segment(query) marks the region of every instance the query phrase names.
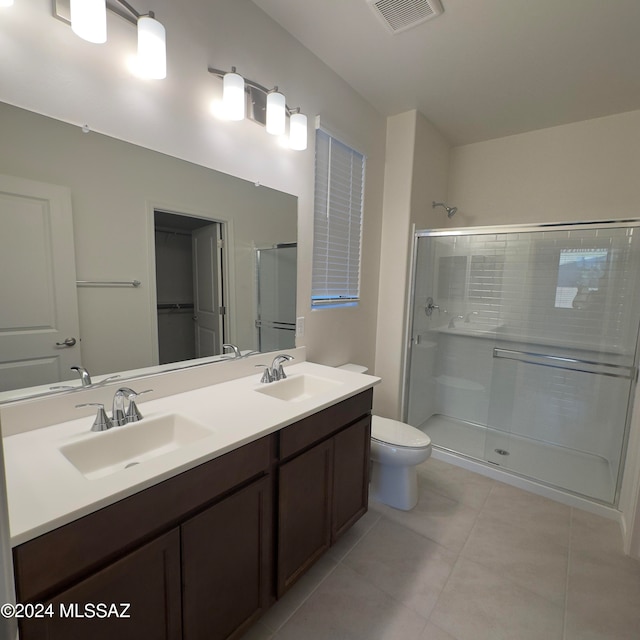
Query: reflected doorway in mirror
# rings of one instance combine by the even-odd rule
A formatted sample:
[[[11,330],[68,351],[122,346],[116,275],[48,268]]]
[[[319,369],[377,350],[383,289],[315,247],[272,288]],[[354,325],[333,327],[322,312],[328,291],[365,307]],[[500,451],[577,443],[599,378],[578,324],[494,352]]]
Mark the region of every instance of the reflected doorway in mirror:
[[[154,214],[155,238],[155,263],[159,365],[221,354],[225,331],[223,293],[229,289],[223,281],[224,247],[224,224],[220,222],[156,210]]]

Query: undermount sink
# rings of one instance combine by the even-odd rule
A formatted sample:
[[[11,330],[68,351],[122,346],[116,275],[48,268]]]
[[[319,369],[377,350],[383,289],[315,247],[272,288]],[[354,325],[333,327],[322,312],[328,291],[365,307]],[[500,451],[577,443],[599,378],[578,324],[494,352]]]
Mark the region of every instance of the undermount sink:
[[[341,383],[331,379],[307,374],[300,374],[291,376],[283,380],[266,384],[255,390],[261,393],[284,401],[295,402],[303,401],[333,389]]]
[[[146,419],[92,435],[82,440],[60,447],[60,452],[89,480],[105,477],[175,450],[212,435],[212,430],[179,414],[168,414],[162,416]]]

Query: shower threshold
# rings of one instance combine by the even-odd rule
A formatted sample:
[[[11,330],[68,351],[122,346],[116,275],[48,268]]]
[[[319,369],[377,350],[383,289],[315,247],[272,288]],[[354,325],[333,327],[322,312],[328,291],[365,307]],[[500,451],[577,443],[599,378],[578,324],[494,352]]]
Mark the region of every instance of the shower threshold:
[[[599,456],[532,439],[438,414],[431,417],[419,427],[430,437],[434,446],[478,461],[483,464],[539,482],[557,489],[574,493],[592,500],[612,505],[615,498],[615,484],[609,462]]]

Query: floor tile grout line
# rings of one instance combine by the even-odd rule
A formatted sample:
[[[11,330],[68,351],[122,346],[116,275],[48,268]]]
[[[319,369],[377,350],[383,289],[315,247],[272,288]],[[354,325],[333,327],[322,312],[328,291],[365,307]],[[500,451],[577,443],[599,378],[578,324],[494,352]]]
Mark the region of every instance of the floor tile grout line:
[[[477,524],[478,519],[483,508],[474,511],[476,511],[474,522],[466,539],[460,550],[453,552],[450,548],[443,547],[456,554],[455,560],[447,577],[443,585],[427,618],[427,623],[431,622],[431,620],[433,613],[437,608],[442,596],[451,580],[457,566],[462,558],[462,552],[467,544],[470,537]],[[488,491],[486,500],[493,489],[493,487]],[[433,541],[442,546],[439,542]],[[441,629],[438,625],[434,625],[438,628]],[[449,632],[443,629],[447,634]],[[422,536],[430,540],[432,539]]]
[[[457,556],[449,574],[439,593],[428,617],[426,622],[431,622],[431,620],[433,613],[437,608],[442,596],[446,589],[455,571],[457,566],[461,559],[461,551]],[[454,635],[444,629],[442,630],[445,631],[450,635]],[[459,640],[457,636],[455,640]],[[441,628],[437,624],[438,628]]]
[[[387,520],[421,537],[431,543],[435,544],[451,554],[458,555],[460,550],[447,546],[440,541],[427,535],[423,532],[412,528],[402,522],[389,517],[382,514]],[[471,509],[475,511],[475,509],[468,507]],[[463,545],[466,544],[466,539]],[[476,514],[476,520],[478,515]],[[474,527],[475,525],[475,519],[474,521]]]
[[[419,481],[427,483],[427,490],[431,491],[443,497],[473,509],[480,511],[484,506],[496,484],[496,480],[488,478],[492,485],[486,495],[481,505],[477,507],[468,504],[449,495],[443,490],[438,488],[437,482],[438,478],[430,478],[429,476],[421,475],[418,471]],[[465,482],[454,481],[449,481],[450,484],[468,484]]]
[[[336,564],[342,564],[346,557],[362,542],[364,538],[368,536],[371,532],[378,524],[384,516],[376,511],[378,516],[376,519],[359,537],[340,558],[336,560]]]
[[[267,624],[263,623],[273,635],[276,635],[308,600],[332,573],[336,570],[339,565],[339,562],[335,562],[333,567],[326,573],[311,590],[290,613],[276,629],[272,629]]]
[[[567,546],[567,577],[565,580],[565,595],[563,604],[561,605],[549,598],[515,581],[508,577],[505,577],[506,580],[515,586],[521,588],[555,606],[562,608],[563,614],[563,631],[564,629],[564,621],[566,606],[568,571],[569,548]],[[478,521],[482,513],[482,509],[478,514],[471,530],[463,546],[458,555],[457,564],[460,559],[473,563],[490,571],[495,572],[494,568],[480,561],[469,558],[463,555],[465,549],[473,533],[478,525]],[[571,529],[571,525],[569,528],[569,536]],[[447,581],[451,578],[451,573]],[[572,512],[570,510],[570,519]]]

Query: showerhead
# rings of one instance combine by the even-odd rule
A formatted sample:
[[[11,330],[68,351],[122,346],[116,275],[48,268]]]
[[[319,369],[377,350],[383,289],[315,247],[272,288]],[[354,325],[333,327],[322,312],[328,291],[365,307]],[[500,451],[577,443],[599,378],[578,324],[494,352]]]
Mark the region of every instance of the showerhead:
[[[452,218],[455,214],[457,211],[457,207],[449,207],[447,206],[443,203],[437,203],[433,200],[432,207],[434,208],[438,206],[442,206],[446,210],[448,218]]]

